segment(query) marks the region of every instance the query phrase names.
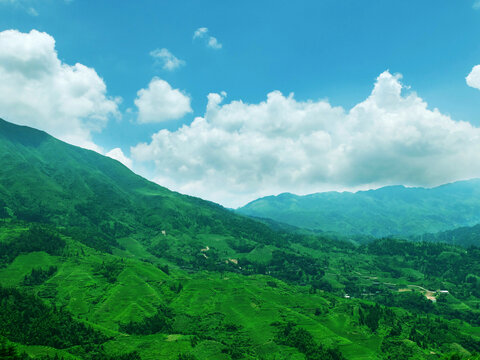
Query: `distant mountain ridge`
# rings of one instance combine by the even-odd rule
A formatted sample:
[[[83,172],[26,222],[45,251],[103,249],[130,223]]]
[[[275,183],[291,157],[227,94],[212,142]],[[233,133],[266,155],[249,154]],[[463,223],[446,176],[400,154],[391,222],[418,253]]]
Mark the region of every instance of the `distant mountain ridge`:
[[[352,235],[368,235],[379,237],[394,235],[406,236],[445,231],[459,227],[472,226],[480,223],[480,179],[450,183],[433,188],[410,188],[402,186],[389,186],[373,190],[354,192],[331,192],[319,193],[302,196],[286,193],[275,196],[270,196],[258,199],[238,209],[239,213],[255,217],[268,218],[291,225],[304,228],[329,232],[336,232]]]

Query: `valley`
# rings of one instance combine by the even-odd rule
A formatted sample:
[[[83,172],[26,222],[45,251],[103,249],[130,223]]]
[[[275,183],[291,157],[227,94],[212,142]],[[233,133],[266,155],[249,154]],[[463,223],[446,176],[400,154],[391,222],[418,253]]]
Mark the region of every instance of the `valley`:
[[[211,359],[308,359],[475,359],[480,349],[480,248],[473,246],[457,246],[460,237],[470,232],[466,226],[455,238],[455,244],[397,237],[366,237],[360,240],[347,234],[332,234],[249,218],[210,202],[176,193],[141,178],[116,161],[93,152],[68,145],[40,131],[0,121],[0,184],[0,353],[12,359],[170,359],[174,360]]]

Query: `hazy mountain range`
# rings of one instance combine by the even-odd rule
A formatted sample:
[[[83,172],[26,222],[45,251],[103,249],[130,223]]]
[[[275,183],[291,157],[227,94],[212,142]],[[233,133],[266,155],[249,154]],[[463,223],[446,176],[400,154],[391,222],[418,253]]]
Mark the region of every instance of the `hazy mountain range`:
[[[480,223],[480,179],[462,181],[429,189],[398,186],[388,186],[376,190],[360,191],[355,193],[345,192],[329,192],[300,196],[287,193],[258,199],[236,210],[240,213],[255,217],[268,218],[294,226],[323,231],[354,235],[371,235],[377,237],[392,235],[408,236],[443,231],[459,227],[470,226]]]

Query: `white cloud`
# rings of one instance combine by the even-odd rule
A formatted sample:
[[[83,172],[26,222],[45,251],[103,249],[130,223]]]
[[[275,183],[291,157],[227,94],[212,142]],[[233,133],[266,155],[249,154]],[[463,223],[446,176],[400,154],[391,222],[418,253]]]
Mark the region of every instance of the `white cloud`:
[[[261,196],[283,192],[306,194],[319,191],[368,188],[391,184],[432,186],[450,181],[480,176],[480,129],[466,122],[455,121],[435,109],[428,109],[427,103],[414,93],[405,94],[399,75],[393,75],[386,71],[379,76],[369,97],[348,111],[340,107],[333,107],[326,101],[297,101],[292,94],[285,96],[276,90],[268,95],[266,101],[256,104],[247,104],[239,100],[222,105],[225,95],[209,94],[205,115],[175,131],[162,130],[152,136],[151,142],[139,144],[131,149],[132,158],[139,163],[154,165],[155,171],[150,177],[159,183],[178,191],[216,201],[228,206],[237,206]]]
[[[54,38],[47,34],[33,30],[29,33],[24,33],[14,30],[0,31],[0,117],[9,121],[42,129],[59,138],[72,144],[92,149],[101,152],[100,148],[92,142],[92,132],[101,131],[106,125],[111,116],[118,116],[117,100],[107,97],[105,83],[93,69],[78,63],[72,66],[61,62],[57,55]]]
[[[480,91],[480,65],[477,65],[476,67],[475,65],[470,73],[466,78],[467,85],[473,88],[479,89]]]
[[[155,58],[155,60],[159,62],[162,66],[163,69],[170,71],[172,71],[180,67],[185,65],[185,61],[179,59],[172,54],[168,49],[164,48],[160,49],[157,49],[150,52],[150,55]]]
[[[207,43],[208,46],[214,49],[220,49],[222,48],[222,44],[218,42],[218,40],[214,37],[210,36]]]
[[[37,17],[35,16],[39,16],[39,14],[35,8],[31,7],[30,6],[27,10],[27,13],[32,16]]]
[[[142,89],[137,92],[137,97],[134,101],[139,110],[138,121],[141,123],[153,123],[182,118],[184,116],[188,113],[192,112],[190,105],[190,97],[178,89],[173,89],[168,82],[156,77],[151,80],[151,81],[147,89]]]
[[[202,38],[200,39],[205,39],[206,43],[207,46],[214,49],[220,49],[222,48],[222,44],[218,42],[217,38],[214,37],[209,35],[209,31],[207,27],[202,27],[195,30],[193,37],[193,39]]]
[[[208,28],[204,27],[202,27],[195,30],[194,34],[193,39],[200,38],[204,37],[208,32]]]
[[[476,9],[480,9],[480,0],[476,0],[473,5],[473,8]]]
[[[123,151],[119,148],[115,148],[105,154],[107,156],[120,162],[126,166],[131,169],[132,167],[132,160],[126,156],[124,155]]]

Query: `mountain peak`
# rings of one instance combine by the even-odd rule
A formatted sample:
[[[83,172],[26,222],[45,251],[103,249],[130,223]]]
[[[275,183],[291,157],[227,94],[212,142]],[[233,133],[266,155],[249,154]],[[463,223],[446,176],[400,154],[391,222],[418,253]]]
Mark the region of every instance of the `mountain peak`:
[[[12,142],[17,142],[25,146],[37,147],[43,142],[50,139],[54,139],[50,135],[43,131],[33,128],[26,126],[14,124],[5,120],[0,118],[0,135],[6,139]]]

